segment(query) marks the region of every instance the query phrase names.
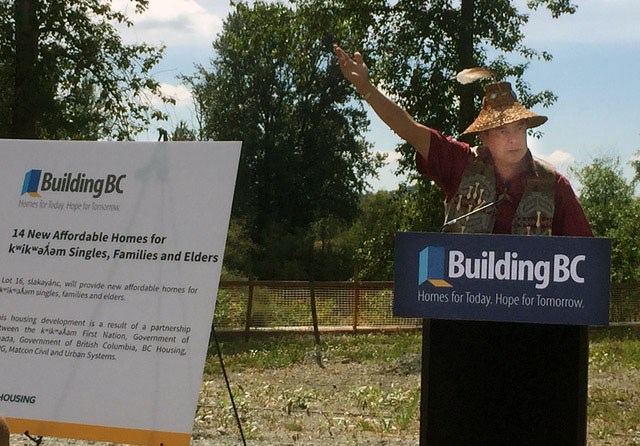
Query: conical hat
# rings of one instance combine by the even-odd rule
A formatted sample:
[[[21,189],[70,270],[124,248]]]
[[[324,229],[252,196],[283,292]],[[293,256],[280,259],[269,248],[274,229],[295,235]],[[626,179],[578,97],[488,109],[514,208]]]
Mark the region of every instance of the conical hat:
[[[528,128],[538,127],[549,119],[545,116],[538,115],[528,110],[518,102],[509,82],[501,82],[487,85],[485,91],[485,96],[482,103],[482,108],[477,118],[462,134],[468,134],[480,132],[498,127],[507,124],[526,119]]]

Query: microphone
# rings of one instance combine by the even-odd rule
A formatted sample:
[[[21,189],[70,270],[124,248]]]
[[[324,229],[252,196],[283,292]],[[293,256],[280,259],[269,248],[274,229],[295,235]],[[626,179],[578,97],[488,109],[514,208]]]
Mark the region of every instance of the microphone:
[[[507,194],[504,193],[495,200],[458,217],[443,224],[440,230],[441,232],[447,227],[451,225],[455,224],[459,221],[477,213],[493,206],[497,206],[503,202],[507,198]]]

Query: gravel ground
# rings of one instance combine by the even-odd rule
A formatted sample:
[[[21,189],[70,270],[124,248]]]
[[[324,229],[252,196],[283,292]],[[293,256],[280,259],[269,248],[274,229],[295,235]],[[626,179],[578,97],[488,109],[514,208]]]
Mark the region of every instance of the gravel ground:
[[[250,370],[230,374],[229,378],[241,419],[247,446],[283,445],[300,446],[322,445],[403,446],[419,445],[419,411],[420,356],[408,355],[395,363],[384,366],[349,362],[342,359],[324,356],[321,368],[311,352],[303,364],[280,369]],[[635,425],[640,409],[640,369],[627,369],[600,371],[592,366],[589,381],[589,446],[627,446],[640,445],[640,425]],[[194,424],[192,446],[243,446],[222,375],[204,380]],[[46,438],[41,445],[112,445],[106,443]],[[11,446],[36,444],[23,435],[13,435],[11,441]]]
[[[419,356],[409,356],[389,366],[374,366],[348,362],[339,358],[324,357],[320,368],[314,352],[310,352],[303,364],[288,368],[256,371],[250,370],[230,374],[229,378],[240,417],[247,446],[286,445],[298,446],[317,445],[418,446],[420,361]],[[191,444],[195,446],[243,446],[223,377],[217,376],[203,381]],[[42,445],[78,446],[97,445],[112,445],[112,443],[92,442],[68,439],[44,438]],[[11,446],[36,444],[22,435],[12,435]]]

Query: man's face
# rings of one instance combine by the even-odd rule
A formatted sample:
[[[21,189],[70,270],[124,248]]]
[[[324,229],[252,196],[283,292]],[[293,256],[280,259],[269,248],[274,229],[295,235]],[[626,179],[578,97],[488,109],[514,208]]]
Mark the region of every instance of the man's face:
[[[480,136],[483,145],[489,148],[497,167],[507,167],[517,165],[527,153],[526,133],[527,129],[526,121],[521,120],[482,132]]]

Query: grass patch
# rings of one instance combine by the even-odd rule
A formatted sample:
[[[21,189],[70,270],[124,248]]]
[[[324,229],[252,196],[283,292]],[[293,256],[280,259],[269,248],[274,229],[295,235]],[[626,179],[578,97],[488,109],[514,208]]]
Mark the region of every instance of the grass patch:
[[[640,445],[640,327],[612,327],[607,329],[593,329],[590,333],[589,376],[589,396],[587,410],[588,415],[590,444],[615,446]]]
[[[313,337],[299,335],[295,336],[287,335],[281,335],[265,336],[253,336],[248,340],[237,338],[219,342],[227,371],[234,372],[239,372],[248,368],[262,370],[287,367],[300,362],[304,359],[306,351],[313,348]],[[204,369],[205,375],[219,374],[221,370],[215,346],[212,342],[209,348],[209,352]]]
[[[592,369],[600,371],[604,371],[611,370],[618,367],[629,367],[635,369],[640,369],[640,327],[613,327],[606,329],[593,329],[590,333],[590,351],[589,364]]]
[[[325,431],[356,440],[367,434],[416,437],[419,425],[420,400],[419,369],[411,362],[411,381],[404,380],[403,365],[421,355],[421,331],[363,334],[321,334],[320,352],[330,365],[327,369],[313,367],[316,348],[311,334],[256,334],[247,341],[242,337],[225,339],[221,344],[227,370],[237,374],[232,383],[245,377],[248,381],[233,388],[239,392],[237,400],[249,420],[262,420],[264,425],[256,431],[265,434],[284,424],[287,438],[296,440]],[[588,421],[589,446],[619,446],[640,445],[640,328],[611,327],[590,330]],[[228,406],[221,384],[210,387],[211,395],[207,396],[208,405],[201,408],[204,420],[221,420],[223,409]],[[219,362],[213,345],[204,370],[213,380],[220,377]],[[344,371],[330,380],[326,379],[338,365]],[[305,374],[310,372],[314,373],[311,379]],[[364,369],[372,372],[359,374]]]
[[[229,371],[240,371],[250,368],[262,370],[286,367],[301,363],[316,350],[313,336],[309,334],[254,334],[248,341],[240,337],[230,338],[221,342],[221,347],[226,366]],[[352,334],[321,334],[320,350],[323,355],[354,362],[371,362],[375,364],[387,364],[396,360],[408,353],[421,353],[421,331],[412,331],[392,333]],[[640,327],[612,327],[607,329],[599,328],[590,330],[590,366],[599,370],[606,370],[621,366],[640,369]],[[204,374],[219,374],[220,368],[214,345],[211,344]]]
[[[262,370],[282,368],[301,363],[316,351],[313,335],[306,334],[262,334],[253,336],[247,340],[243,338],[236,338],[225,340],[220,343],[226,369],[232,372],[239,372],[248,368]],[[323,356],[328,355],[333,358],[355,362],[371,362],[382,365],[400,358],[408,353],[419,353],[421,349],[421,333],[416,331],[387,334],[382,333],[366,334],[321,334],[320,350]],[[212,375],[220,373],[220,367],[214,344],[211,343],[205,367],[205,375]]]

